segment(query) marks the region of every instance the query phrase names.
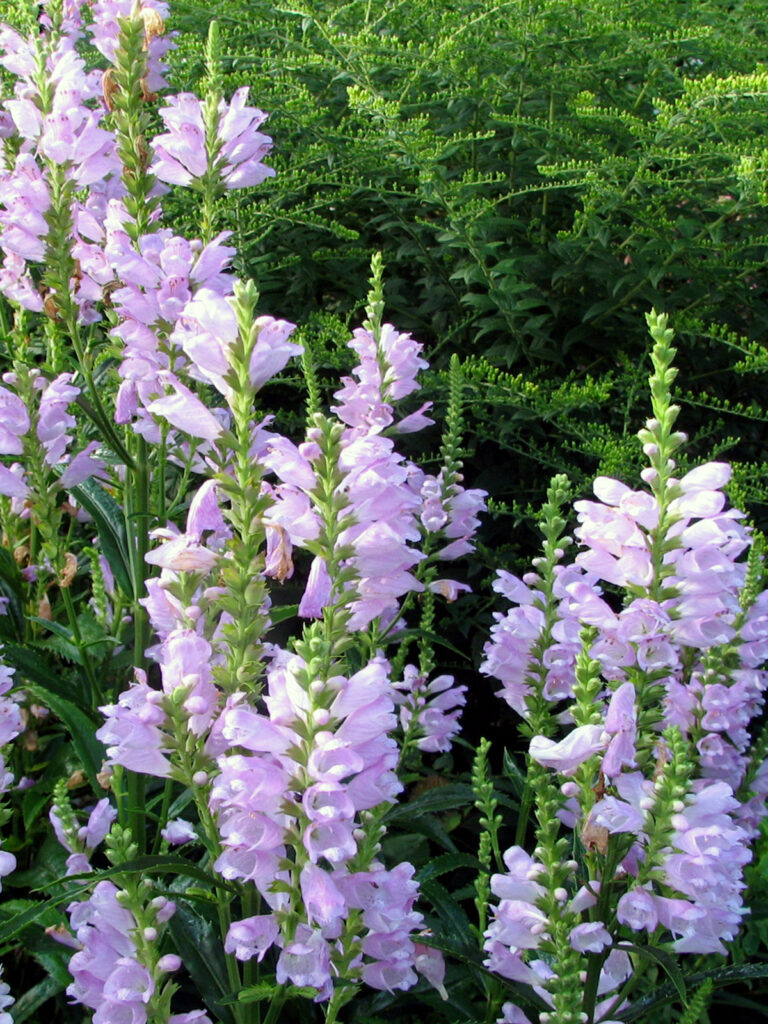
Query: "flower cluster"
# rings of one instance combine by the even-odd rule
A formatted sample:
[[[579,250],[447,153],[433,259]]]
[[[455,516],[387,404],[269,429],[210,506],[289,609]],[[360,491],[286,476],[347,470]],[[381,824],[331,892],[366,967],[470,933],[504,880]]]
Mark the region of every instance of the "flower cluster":
[[[13,685],[14,670],[0,662],[0,799],[10,789],[14,782],[14,776],[7,768],[5,759],[7,745],[25,729],[18,699],[9,693]],[[16,856],[8,851],[0,850],[0,881],[16,869]],[[8,818],[8,812],[0,808],[0,824]]]
[[[270,957],[277,984],[310,988],[336,1012],[352,989],[364,984],[389,992],[411,988],[420,973],[444,994],[442,956],[415,941],[425,919],[415,908],[419,888],[411,863],[388,866],[380,855],[384,815],[400,794],[397,711],[406,744],[430,754],[449,750],[466,691],[434,668],[424,650],[396,684],[383,651],[419,593],[424,623],[438,594],[452,601],[467,585],[438,578],[437,562],[471,550],[484,493],[463,490],[455,454],[433,478],[396,452],[394,436],[427,427],[429,402],[403,415],[398,405],[417,391],[422,346],[383,321],[380,264],[368,320],[349,341],[360,363],[342,383],[330,416],[314,412],[305,442],[298,445],[267,429],[273,418],[254,415],[257,393],[303,349],[292,340],[293,323],[257,313],[256,289],[233,278],[228,234],[215,232],[216,201],[224,190],[257,184],[275,172],[263,163],[272,141],[259,131],[265,115],[248,104],[245,88],[226,101],[209,62],[210,96],[202,103],[186,93],[168,100],[159,112],[167,131],[152,139],[150,105],[165,83],[167,5],[157,0],[51,0],[39,14],[40,32],[27,38],[4,26],[2,63],[18,82],[0,113],[0,244],[5,254],[0,289],[17,308],[14,331],[20,358],[0,389],[0,454],[21,460],[0,468],[0,489],[26,527],[37,565],[25,567],[25,579],[37,584],[39,619],[63,607],[91,701],[106,718],[96,737],[107,749],[115,800],[99,799],[81,824],[61,782],[49,820],[67,854],[67,875],[90,874],[94,851],[103,843],[113,868],[108,881],[93,871],[89,897],[68,907],[72,933],[57,936],[72,948],[70,998],[93,1011],[93,1022],[208,1024],[204,1012],[170,1013],[180,957],[161,951],[175,906],[129,865],[146,847],[144,776],[166,780],[157,845],[201,841],[216,893],[230,989],[252,974],[237,962]],[[78,556],[65,547],[59,494],[97,475],[108,480],[81,491],[101,538],[87,558],[94,570],[92,608],[120,651],[129,622],[134,630],[135,681],[117,697],[98,673],[91,614],[77,583]],[[264,641],[272,609],[267,584],[293,574],[293,545],[314,557],[298,614],[313,621],[287,649]],[[192,186],[202,195],[201,240],[188,240],[161,226],[163,183]],[[72,456],[76,402],[104,439]],[[197,816],[166,821],[174,787],[187,789]],[[90,41],[111,66],[105,71],[86,71],[81,40]],[[20,731],[17,703],[1,698],[7,739]],[[354,631],[368,632],[362,661],[346,655]],[[193,473],[201,476],[182,530],[177,526]],[[23,309],[41,315],[42,330],[27,340]],[[113,409],[101,393],[111,374],[117,385]],[[14,867],[12,855],[0,854],[0,876]],[[43,606],[50,583],[52,572],[60,594]],[[156,574],[141,587],[144,563]],[[126,504],[124,525],[111,507]]]
[[[140,926],[134,914],[125,904],[122,891],[109,880],[97,882],[89,899],[69,905],[70,924],[76,935],[77,949],[70,961],[69,968],[74,980],[66,991],[72,1000],[94,1010],[93,1024],[105,1024],[118,1019],[143,1024],[150,1020],[149,1012],[164,978],[181,966],[180,958],[173,953],[158,957],[152,971],[138,956],[137,941],[140,935],[142,943],[156,943],[158,931],[175,913],[175,905],[162,896],[155,897],[149,905]],[[202,1010],[164,1016],[169,1024],[210,1024],[210,1020]]]
[[[270,443],[266,464],[281,480],[271,518],[285,528],[292,543],[309,548],[315,555],[299,613],[308,617],[320,616],[324,607],[346,598],[333,589],[332,575],[343,580],[345,569],[357,596],[349,602],[348,630],[364,629],[373,619],[391,623],[396,619],[401,597],[424,590],[424,584],[414,571],[428,556],[416,546],[428,533],[449,540],[432,558],[449,559],[472,550],[471,536],[479,524],[478,513],[484,506],[485,491],[465,491],[454,478],[450,484],[429,477],[397,452],[389,432],[417,431],[430,422],[423,414],[429,403],[398,421],[393,403],[419,389],[416,374],[426,364],[420,356],[421,345],[388,324],[371,324],[371,329],[357,329],[349,343],[361,360],[335,397],[340,404],[332,408],[341,425],[320,418],[299,447],[281,437]],[[466,586],[450,580],[431,580],[429,589],[453,599]],[[330,463],[338,467],[338,478],[333,481],[332,494],[321,476]],[[437,499],[439,515],[424,509]]]
[[[208,174],[214,175],[228,189],[257,185],[275,173],[274,169],[263,164],[262,160],[272,148],[272,139],[257,130],[266,119],[266,114],[256,108],[247,106],[248,87],[242,87],[235,92],[230,101],[220,100],[217,112],[217,132],[212,154],[207,144],[203,102],[194,95],[185,93],[170,99],[166,107],[161,108],[160,114],[168,131],[155,137],[152,171],[163,182],[187,186]]]
[[[129,875],[124,875],[122,887],[109,880],[98,881],[87,899],[71,903],[67,909],[73,935],[62,929],[50,929],[49,934],[58,941],[75,949],[68,967],[73,980],[66,990],[72,1000],[93,1010],[96,1024],[124,1021],[141,1024],[160,1019],[172,1024],[211,1024],[203,1011],[170,1015],[170,1002],[177,987],[167,978],[183,964],[175,953],[161,955],[159,950],[161,933],[176,911],[176,904],[162,895],[152,896],[153,883],[147,879],[137,882]],[[71,806],[65,782],[56,787],[51,819],[57,837],[70,853],[67,863],[67,874],[90,871],[89,854],[106,839],[107,855],[114,865],[118,866],[135,856],[137,847],[131,840],[130,833],[114,823],[117,813],[104,798],[91,811],[86,825],[80,826]]]
[[[0,435],[0,454],[25,455],[27,470],[18,462],[8,468],[0,465],[0,493],[15,498],[27,498],[41,479],[29,479],[36,465],[42,470],[54,466],[60,473],[49,482],[52,489],[69,489],[104,471],[105,463],[94,455],[100,444],[93,441],[73,457],[67,450],[73,438],[68,432],[77,423],[68,409],[80,394],[80,389],[72,384],[72,375],[64,372],[49,382],[39,371],[31,370],[23,378],[13,372],[3,374],[3,381],[19,393],[0,387],[0,405],[7,414]],[[35,439],[28,436],[33,422],[35,430]]]
[[[66,866],[67,875],[90,871],[90,855],[104,840],[117,816],[117,812],[107,798],[103,798],[91,809],[86,825],[79,825],[66,798],[66,784],[59,783],[54,793],[54,801],[49,815],[56,837],[69,853]]]
[[[362,980],[376,989],[407,988],[416,981],[417,951],[411,936],[423,920],[412,908],[417,892],[412,866],[404,863],[389,871],[374,858],[370,821],[375,810],[394,801],[401,786],[394,772],[398,758],[397,746],[389,735],[395,723],[387,663],[379,657],[350,678],[335,674],[326,679],[314,675],[318,663],[279,651],[268,674],[267,715],[237,703],[222,715],[222,733],[229,742],[250,751],[250,755],[230,754],[219,759],[220,773],[211,790],[211,806],[216,814],[225,850],[215,866],[225,877],[254,882],[272,912],[235,923],[227,941],[240,960],[263,955],[274,942],[282,947],[277,964],[278,979],[316,988],[318,1001],[331,997],[333,975]],[[309,648],[320,654],[321,642],[309,641]]]
[[[399,707],[399,720],[406,738],[414,737],[418,749],[428,752],[444,752],[450,749],[452,740],[460,728],[459,719],[466,700],[466,686],[456,686],[452,675],[441,675],[429,680],[413,665],[405,665],[403,672],[403,679],[395,683],[395,700]]]
[[[61,264],[60,234],[72,233],[71,245],[79,243],[79,231],[93,221],[86,204],[77,197],[78,190],[88,188],[93,195],[115,189],[121,166],[116,154],[114,134],[100,125],[106,110],[100,102],[100,72],[86,72],[85,62],[75,49],[80,32],[80,3],[76,3],[56,29],[25,39],[9,26],[0,27],[0,62],[17,77],[14,97],[3,104],[11,123],[7,135],[13,134],[22,145],[5,148],[7,169],[0,177],[0,243],[6,255],[0,278],[0,288],[8,298],[33,311],[59,315],[59,306],[73,296],[85,323],[99,317],[93,304],[94,293],[80,289],[81,279],[72,260],[58,269],[69,273],[69,280],[50,282],[44,296],[38,288],[27,265],[44,262]]]
[[[574,878],[594,894],[619,865],[612,888],[617,924],[611,929],[592,913],[589,927],[600,926],[600,945],[615,950],[641,930],[680,953],[724,953],[742,921],[743,868],[750,858],[748,843],[765,811],[765,767],[750,761],[748,724],[761,709],[768,676],[762,668],[768,635],[758,547],[743,561],[750,539],[739,512],[727,508],[723,490],[731,474],[725,463],[707,463],[677,478],[672,454],[685,439],[670,429],[678,410],[669,403],[671,336],[662,317],[649,321],[654,339],[654,417],[639,434],[652,466],[642,473],[649,490],[634,490],[615,480],[598,476],[593,488],[598,501],[576,501],[578,552],[569,564],[562,562],[568,545],[554,496],[544,521],[545,553],[523,579],[501,572],[494,588],[516,605],[496,621],[482,668],[502,681],[501,696],[529,723],[529,769],[537,779],[541,836],[548,835],[547,816],[553,814],[578,833],[588,855]],[[507,853],[510,875],[496,878],[493,889],[502,899],[486,939],[492,963],[509,977],[511,955],[519,979],[537,985],[527,972],[536,967],[525,952],[553,934],[552,888],[537,882],[559,884],[562,908],[571,890],[550,866],[521,880],[516,866],[525,853],[517,848]],[[529,927],[537,941],[520,942],[520,927]],[[571,944],[585,926],[573,923]],[[561,739],[556,734],[561,725],[572,726]]]

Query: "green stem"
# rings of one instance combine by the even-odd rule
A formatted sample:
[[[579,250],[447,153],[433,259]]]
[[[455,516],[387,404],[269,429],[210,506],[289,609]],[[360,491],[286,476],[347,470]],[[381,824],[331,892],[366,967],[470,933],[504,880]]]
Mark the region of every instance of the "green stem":
[[[338,1017],[338,1013],[341,1007],[339,1006],[341,989],[335,989],[333,994],[326,1008],[325,1019],[325,1024],[336,1024]]]
[[[267,1014],[263,1021],[263,1024],[274,1024],[278,1021],[281,1009],[285,999],[285,994],[281,986],[273,997]]]
[[[88,682],[91,707],[95,710],[103,696],[88,652],[84,645],[71,595],[68,588],[61,588],[61,593],[71,631],[77,647],[82,658],[83,666]]]
[[[525,786],[521,799],[519,817],[518,815],[515,837],[515,845],[523,847],[528,827],[533,801],[533,792],[529,782],[527,780]]]
[[[216,824],[208,806],[205,788],[195,787],[194,794],[200,822],[203,827],[206,846],[212,867],[221,851],[220,839]],[[219,886],[216,903],[220,934],[222,944],[233,921],[230,910],[231,893]],[[227,977],[232,995],[237,997],[243,987],[241,980],[238,961],[233,954],[225,954]],[[237,1024],[247,1024],[248,1008],[246,1004],[234,1003],[231,1008]]]
[[[132,606],[134,642],[133,649],[133,665],[139,668],[146,668],[145,652],[149,644],[150,633],[148,616],[144,607],[138,601],[144,594],[145,557],[149,548],[148,528],[150,513],[150,476],[146,441],[140,437],[136,437],[136,454],[126,490],[126,524],[130,541],[131,572],[133,589]],[[141,854],[146,850],[145,803],[146,781],[142,774],[129,772],[127,778],[130,827]]]
[[[173,780],[169,778],[165,782],[161,807],[159,817],[160,824],[166,824],[168,814],[174,785]],[[151,851],[153,855],[158,853],[162,840],[160,829],[158,827]]]
[[[145,651],[149,645],[150,633],[150,626],[146,609],[138,603],[140,598],[145,596],[145,575],[147,568],[145,558],[149,550],[150,490],[151,478],[149,469],[147,444],[144,438],[138,436],[135,469],[133,474],[134,492],[136,500],[129,526],[133,539],[132,548],[134,559],[134,576],[133,580],[134,592],[134,665],[144,667],[146,662]]]
[[[100,430],[104,439],[130,470],[134,468],[133,460],[117,433],[110,417],[104,407],[90,368],[85,350],[81,340],[76,310],[68,310],[66,318],[67,333],[74,348],[80,370],[87,386],[90,403],[82,400],[77,403]]]

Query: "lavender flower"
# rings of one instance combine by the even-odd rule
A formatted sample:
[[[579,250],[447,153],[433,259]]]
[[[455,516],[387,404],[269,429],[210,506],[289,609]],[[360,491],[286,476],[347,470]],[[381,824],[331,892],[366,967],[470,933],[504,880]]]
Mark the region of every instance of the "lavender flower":
[[[10,994],[10,986],[4,981],[0,981],[0,1024],[13,1024],[13,1017],[7,1011],[13,1004],[15,1000]],[[0,966],[0,979],[2,976],[2,966]]]
[[[530,985],[559,1010],[579,998],[562,980],[578,968],[573,957],[596,953],[642,930],[678,953],[725,953],[742,919],[743,868],[752,856],[747,846],[758,806],[744,807],[736,796],[749,768],[750,721],[762,706],[768,675],[761,669],[766,625],[758,559],[739,560],[750,542],[739,512],[728,509],[721,489],[731,476],[727,465],[709,462],[676,479],[673,454],[685,438],[670,428],[678,412],[669,399],[671,336],[663,318],[650,318],[654,339],[653,418],[639,434],[652,465],[642,475],[650,489],[634,491],[618,481],[599,476],[593,485],[598,502],[577,501],[579,548],[571,564],[562,564],[568,544],[553,487],[543,522],[545,554],[522,580],[502,572],[494,587],[516,605],[495,623],[482,669],[503,681],[502,695],[530,724],[529,771],[536,796],[540,868],[530,867],[522,850],[507,852],[508,875],[492,878],[492,889],[501,900],[486,943],[491,968]],[[596,894],[613,850],[620,859],[620,874],[613,879],[618,925],[582,919],[572,873],[578,865],[559,864],[552,843],[554,819],[577,831],[585,851],[583,885]],[[594,1020],[621,1007],[619,996],[594,1007]],[[551,977],[532,951],[541,949],[558,968]],[[571,953],[557,940],[567,919]],[[763,779],[758,761],[749,777]],[[505,1019],[514,1020],[519,1011],[510,1007]],[[601,977],[596,992],[609,991]],[[620,601],[609,597],[619,587]]]
[[[212,147],[207,146],[204,104],[192,94],[183,93],[169,99],[168,104],[159,111],[168,131],[154,139],[155,158],[151,171],[166,183],[188,186],[207,174],[217,177],[227,189],[257,185],[275,173],[274,169],[263,164],[262,160],[272,148],[272,139],[257,131],[268,115],[255,108],[247,106],[248,87],[237,89],[229,103],[222,99],[218,105],[218,123],[216,137]]]
[[[400,787],[393,770],[397,762],[396,746],[388,734],[395,722],[386,662],[378,658],[349,679],[335,672],[325,681],[311,675],[303,658],[279,654],[268,674],[267,717],[241,704],[223,712],[223,736],[251,753],[247,756],[232,754],[219,759],[220,773],[211,790],[211,806],[219,822],[225,851],[215,866],[225,877],[253,881],[272,910],[272,917],[257,917],[234,924],[227,942],[240,958],[261,957],[273,942],[283,947],[278,960],[278,978],[315,988],[317,1001],[331,997],[331,967],[342,969],[340,934],[344,949],[352,943],[364,957],[352,974],[376,988],[406,988],[415,982],[414,964],[417,953],[410,935],[423,919],[411,909],[417,892],[410,864],[387,871],[373,860],[365,871],[351,867],[359,853],[361,814],[393,800]],[[297,861],[290,877],[283,866],[288,845],[293,845]]]
[[[444,752],[449,750],[453,738],[459,731],[459,718],[466,699],[466,686],[455,686],[454,676],[441,675],[428,682],[413,665],[406,665],[403,670],[403,679],[393,685],[401,692],[394,698],[400,706],[400,723],[406,737],[416,736],[416,747],[426,752]]]

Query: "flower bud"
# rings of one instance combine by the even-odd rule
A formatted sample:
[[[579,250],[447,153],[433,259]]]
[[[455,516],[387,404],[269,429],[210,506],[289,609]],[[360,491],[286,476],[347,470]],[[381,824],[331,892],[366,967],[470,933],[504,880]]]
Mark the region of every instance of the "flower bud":
[[[164,906],[157,912],[157,919],[158,923],[165,923],[176,913],[176,904],[172,901],[166,901]]]

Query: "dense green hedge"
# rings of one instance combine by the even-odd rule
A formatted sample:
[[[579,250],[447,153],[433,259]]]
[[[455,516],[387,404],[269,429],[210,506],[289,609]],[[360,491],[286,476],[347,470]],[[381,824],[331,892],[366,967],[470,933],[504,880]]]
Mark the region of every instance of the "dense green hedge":
[[[540,499],[551,473],[566,470],[580,487],[583,472],[630,472],[646,370],[644,313],[652,306],[670,312],[680,342],[681,383],[690,393],[689,425],[700,430],[700,451],[723,451],[745,465],[737,474],[737,493],[762,518],[764,441],[764,305],[766,292],[768,75],[758,64],[765,57],[768,20],[761,0],[684,2],[604,0],[529,2],[317,2],[273,6],[258,0],[181,1],[176,6],[175,87],[198,86],[204,74],[204,38],[210,17],[219,19],[226,88],[250,85],[252,100],[269,112],[277,176],[249,195],[225,198],[221,221],[235,232],[246,272],[258,280],[264,308],[304,324],[322,341],[323,360],[332,362],[344,324],[359,315],[371,251],[385,253],[388,317],[426,343],[432,365],[443,368],[454,351],[465,360],[480,456],[476,468],[495,467],[480,480],[520,520]],[[197,213],[187,197],[178,201],[178,220],[191,229]]]

